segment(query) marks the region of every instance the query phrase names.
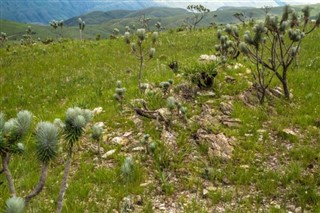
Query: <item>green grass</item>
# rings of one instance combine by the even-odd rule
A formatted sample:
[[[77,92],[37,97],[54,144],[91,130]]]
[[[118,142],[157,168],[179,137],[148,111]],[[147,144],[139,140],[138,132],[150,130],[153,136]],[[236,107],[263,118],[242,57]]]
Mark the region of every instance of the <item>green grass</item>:
[[[136,200],[138,195],[143,199],[142,204],[135,204],[137,212],[153,212],[156,205],[155,200],[160,197],[162,203],[175,203],[178,210],[184,212],[203,212],[214,211],[222,207],[228,212],[258,211],[275,212],[285,212],[294,207],[316,212],[320,207],[319,144],[320,130],[315,124],[316,119],[320,119],[319,113],[320,83],[319,71],[320,61],[314,57],[318,51],[320,33],[319,29],[304,40],[299,58],[299,67],[293,67],[289,72],[289,85],[294,96],[289,102],[278,98],[262,106],[248,107],[237,96],[250,87],[247,80],[252,81],[251,76],[242,68],[237,70],[219,68],[213,89],[216,94],[214,98],[198,97],[194,100],[181,100],[182,104],[188,107],[187,116],[189,120],[201,112],[201,105],[207,104],[218,114],[220,103],[231,97],[233,104],[232,117],[242,120],[238,128],[229,128],[223,125],[205,127],[208,132],[221,133],[235,138],[233,157],[226,161],[208,155],[210,144],[198,144],[192,139],[201,125],[194,123],[185,127],[180,123],[173,123],[170,128],[176,135],[175,145],[166,144],[161,138],[162,125],[143,117],[141,127],[136,126],[131,119],[134,113],[131,107],[131,100],[141,98],[147,100],[150,109],[158,109],[166,106],[166,98],[162,98],[162,93],[147,96],[138,93],[138,60],[130,53],[130,49],[122,39],[94,41],[65,40],[47,45],[39,43],[28,47],[11,44],[8,52],[5,47],[0,49],[0,80],[1,86],[0,101],[1,111],[5,113],[7,118],[15,116],[18,111],[25,109],[31,111],[35,116],[33,126],[38,122],[44,120],[52,121],[56,118],[64,118],[67,107],[78,106],[91,109],[102,106],[105,111],[95,117],[94,121],[104,121],[106,138],[102,145],[105,152],[116,148],[116,153],[106,159],[99,160],[92,147],[95,142],[90,137],[89,130],[76,148],[65,198],[64,212],[110,212],[114,209],[120,210],[124,198],[129,196]],[[143,66],[143,82],[156,86],[161,82],[173,78],[175,87],[184,82],[181,71],[196,62],[201,54],[213,54],[216,37],[214,28],[191,32],[174,32],[160,33],[159,40],[156,46],[156,57]],[[14,176],[18,195],[23,197],[31,190],[38,178],[39,167],[34,153],[35,149],[33,137],[31,131],[26,140],[27,152],[23,155],[13,157],[9,166]],[[54,212],[62,175],[65,155],[61,150],[58,159],[51,164],[47,183],[41,194],[31,201],[27,212]],[[155,153],[132,152],[130,146],[138,146],[143,134],[149,134],[156,145]],[[125,182],[121,176],[121,166],[126,156],[133,156],[135,167],[131,178]],[[117,80],[121,80],[126,90],[124,102],[124,112],[120,112],[118,104],[113,98]],[[134,132],[126,146],[111,144],[111,139],[116,136],[120,136],[129,131]],[[0,187],[0,206],[10,195],[4,175],[0,174],[0,181],[4,182]],[[174,74],[167,65],[173,60],[179,61],[180,73]],[[281,131],[286,128],[294,129],[298,136],[287,136]],[[233,76],[237,81],[232,85],[225,82],[225,76]],[[250,63],[240,58],[239,62],[248,67]],[[206,197],[202,193],[205,188],[211,189]],[[275,79],[274,86],[281,85]]]

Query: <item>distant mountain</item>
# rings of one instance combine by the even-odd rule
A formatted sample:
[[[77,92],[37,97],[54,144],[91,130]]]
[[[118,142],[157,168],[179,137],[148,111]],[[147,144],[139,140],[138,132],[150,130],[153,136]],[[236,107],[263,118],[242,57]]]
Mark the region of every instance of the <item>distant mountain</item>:
[[[210,0],[202,1],[204,0],[179,1],[165,0],[161,0],[161,2],[164,6],[173,7],[186,8],[188,5],[193,4],[201,4],[207,8],[208,8],[213,11],[219,9],[217,8],[230,7],[251,7],[260,8],[265,6],[269,6],[274,7],[283,6],[287,4],[294,5],[300,5],[311,4],[320,3],[320,0],[266,0],[262,1],[252,0],[237,0],[239,1],[231,0]]]
[[[160,7],[181,8],[186,9],[189,4],[201,4],[213,11],[217,9],[222,10],[225,8],[233,7],[248,8],[260,8],[264,6],[273,6],[271,7],[281,6],[288,4],[294,5],[320,2],[320,0],[309,0],[304,1],[300,0],[268,0],[264,1],[248,0],[241,0],[237,1],[233,0],[208,0],[204,1],[198,0],[179,0],[181,1],[173,0],[0,0],[0,12],[1,16],[0,19],[4,19],[26,23],[39,23],[47,25],[52,20],[65,20],[95,11],[102,11],[100,12],[96,12],[95,18],[101,15],[100,19],[104,20],[122,17],[126,12],[123,10],[140,10],[151,7]],[[90,20],[90,23],[100,23],[102,20]],[[103,12],[117,10],[116,12],[106,13]],[[170,14],[171,16],[175,14]]]
[[[178,8],[156,7],[146,8],[148,9],[137,10],[116,10],[104,12],[100,11],[96,11],[92,12],[79,16],[74,17],[65,21],[65,26],[73,26],[78,25],[78,18],[80,17],[89,25],[95,25],[105,23],[105,22],[118,20],[123,22],[127,19],[131,19],[131,22],[136,22],[138,25],[138,19],[144,14],[149,18],[151,18],[151,23],[158,21],[162,21],[167,18],[185,16],[187,16],[187,11],[184,9]]]
[[[5,19],[19,22],[30,23],[37,23],[48,24],[48,22],[54,19],[57,20],[66,19],[86,13],[93,11],[97,11],[126,10],[138,10],[154,6],[158,6],[161,5],[155,1],[157,0],[115,0],[117,1],[109,0],[91,0],[89,1],[81,0],[15,0],[0,0],[0,9],[1,19]]]

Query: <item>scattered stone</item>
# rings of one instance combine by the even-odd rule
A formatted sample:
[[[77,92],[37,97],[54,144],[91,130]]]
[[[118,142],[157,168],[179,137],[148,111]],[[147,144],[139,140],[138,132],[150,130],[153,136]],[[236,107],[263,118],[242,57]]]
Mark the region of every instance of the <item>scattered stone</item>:
[[[297,213],[301,213],[302,212],[302,208],[301,207],[297,207],[294,212]]]
[[[97,115],[103,112],[103,108],[101,107],[96,107],[98,108],[94,108],[92,111],[93,114],[96,115]]]
[[[213,55],[209,55],[203,54],[205,55],[201,55],[199,58],[200,61],[216,61],[218,59],[217,56]]]
[[[140,116],[138,116],[135,114],[134,114],[131,119],[136,126],[140,129],[143,125],[143,121],[138,117]]]
[[[127,132],[123,134],[123,137],[128,137],[132,135],[134,133],[131,131],[129,132]]]
[[[135,202],[135,204],[136,204],[140,206],[144,205],[143,204],[143,199],[141,195],[137,195]]]
[[[166,144],[172,147],[173,148],[177,147],[176,146],[176,138],[175,134],[164,129],[163,130],[161,134],[161,140]]]
[[[240,168],[247,169],[251,168],[248,166],[250,165],[240,165]]]
[[[197,95],[204,97],[215,97],[216,95],[214,92],[210,91],[204,91],[200,92],[201,91],[197,92]]]
[[[218,190],[217,189],[217,187],[211,186],[210,186],[206,189],[211,192]]]
[[[117,150],[114,149],[110,150],[101,156],[104,160],[105,159],[114,154],[116,151]]]
[[[275,87],[277,88],[269,89],[269,90],[272,95],[278,98],[280,98],[284,96],[282,92],[282,89],[279,87]]]
[[[148,181],[144,183],[142,183],[141,182],[140,187],[146,187],[150,185],[151,183],[152,185],[152,181]]]
[[[288,136],[292,136],[297,137],[297,135],[293,130],[286,128],[287,129],[283,129],[282,132],[283,133]]]
[[[231,103],[229,103],[221,102],[219,108],[222,113],[226,115],[231,115],[231,113],[233,109],[233,107]]]
[[[247,74],[251,74],[252,73],[251,69],[247,68],[245,72]]]
[[[241,120],[237,118],[233,118],[225,116],[221,116],[223,117],[220,117],[220,122],[224,125],[230,128],[239,128],[241,123],[243,122]]]
[[[225,79],[226,82],[229,83],[235,83],[236,79],[230,76],[226,76]]]
[[[132,151],[137,152],[141,151],[145,151],[145,147],[136,147],[132,149]]]
[[[209,147],[208,154],[210,156],[220,157],[224,160],[228,160],[231,159],[233,150],[234,150],[233,145],[234,138],[227,138],[223,133],[215,134],[210,134],[203,129],[199,129],[196,134],[196,137],[199,143],[209,143]]]
[[[206,189],[203,189],[202,196],[205,198],[207,198],[209,193],[210,192]]]
[[[166,210],[165,204],[163,203],[162,202],[159,206],[159,210],[164,211]]]
[[[111,141],[113,144],[118,145],[122,145],[123,146],[127,144],[128,140],[127,138],[123,137],[114,137]]]
[[[236,63],[234,66],[234,69],[238,69],[243,67],[245,66],[240,63]]]

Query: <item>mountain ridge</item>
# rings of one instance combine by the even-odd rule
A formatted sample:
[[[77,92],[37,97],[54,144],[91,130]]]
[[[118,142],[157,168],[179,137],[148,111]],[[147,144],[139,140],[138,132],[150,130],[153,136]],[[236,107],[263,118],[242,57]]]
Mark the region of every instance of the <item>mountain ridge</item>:
[[[54,19],[57,20],[65,20],[95,11],[101,11],[103,12],[115,10],[139,10],[151,7],[160,7],[181,8],[186,9],[187,5],[192,4],[202,4],[213,11],[219,8],[232,6],[233,7],[253,7],[257,8],[265,6],[282,6],[289,3],[292,5],[300,4],[298,3],[308,4],[308,2],[300,2],[295,0],[291,1],[285,0],[271,0],[266,3],[265,1],[259,1],[247,0],[246,2],[242,1],[227,0],[216,2],[218,1],[204,1],[206,2],[196,1],[185,2],[162,0],[151,0],[147,1],[143,0],[120,0],[116,1],[106,0],[81,1],[75,0],[70,0],[38,1],[32,0],[26,1],[4,0],[0,0],[0,9],[1,19],[3,19],[25,23],[36,23],[47,24]]]

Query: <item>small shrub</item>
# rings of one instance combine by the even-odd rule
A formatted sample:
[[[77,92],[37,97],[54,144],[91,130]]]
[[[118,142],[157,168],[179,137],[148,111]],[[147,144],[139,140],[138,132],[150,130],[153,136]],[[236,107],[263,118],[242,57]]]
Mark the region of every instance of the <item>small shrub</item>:
[[[189,67],[184,69],[184,74],[186,78],[190,80],[193,84],[197,85],[200,89],[207,89],[212,88],[213,84],[214,84],[214,80],[217,74],[217,64],[213,63],[208,64],[206,63],[197,63],[199,64],[195,64]]]

